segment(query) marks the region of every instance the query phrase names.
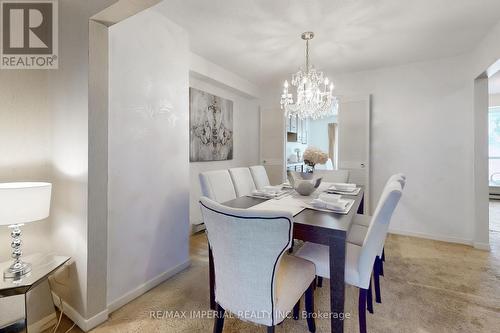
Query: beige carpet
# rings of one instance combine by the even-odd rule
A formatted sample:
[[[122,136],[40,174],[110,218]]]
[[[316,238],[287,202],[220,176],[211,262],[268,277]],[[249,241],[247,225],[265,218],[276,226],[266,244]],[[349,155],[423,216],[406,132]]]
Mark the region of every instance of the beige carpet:
[[[491,236],[492,251],[488,253],[465,246],[401,236],[390,236],[386,244],[387,260],[385,267],[386,276],[381,279],[382,291],[382,304],[375,304],[375,315],[367,314],[368,331],[381,333],[398,332],[438,333],[443,332],[500,332],[500,233],[492,231]],[[204,233],[191,238],[192,263],[191,267],[110,315],[110,319],[91,332],[212,332],[212,319],[189,319],[189,311],[208,310],[208,260]],[[345,322],[346,332],[358,332],[357,317],[357,290],[348,286],[346,308],[352,318]],[[227,319],[223,332],[265,332],[265,328],[257,326],[234,319]],[[308,332],[305,320],[294,321],[290,318],[277,328],[276,332]],[[328,280],[325,280],[325,286],[316,292],[316,311],[328,311]],[[150,311],[186,311],[188,318],[154,319],[150,317]],[[317,320],[317,332],[329,332],[329,320]],[[64,320],[59,332],[64,332],[70,325],[69,320]],[[76,327],[72,332],[80,332]]]

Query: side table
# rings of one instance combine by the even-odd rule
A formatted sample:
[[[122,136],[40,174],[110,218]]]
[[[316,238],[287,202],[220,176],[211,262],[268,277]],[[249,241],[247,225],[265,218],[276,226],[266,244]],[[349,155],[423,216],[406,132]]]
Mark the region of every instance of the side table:
[[[29,324],[32,319],[30,319],[30,305],[28,299],[29,292],[42,283],[47,281],[48,277],[67,262],[71,258],[66,256],[60,256],[48,254],[32,254],[34,255],[24,256],[23,260],[32,264],[32,271],[25,275],[14,279],[6,279],[0,276],[0,299],[13,296],[24,295],[24,318],[17,322],[3,329],[0,329],[0,332],[28,332]],[[11,262],[6,262],[0,263],[0,273],[10,266]],[[52,304],[52,299],[50,301]]]

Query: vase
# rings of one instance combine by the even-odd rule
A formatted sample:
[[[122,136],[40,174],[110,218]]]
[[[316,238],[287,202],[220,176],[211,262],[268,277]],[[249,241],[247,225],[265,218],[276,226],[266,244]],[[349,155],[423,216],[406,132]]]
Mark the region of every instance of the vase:
[[[304,179],[305,177],[301,179],[296,177],[292,173],[288,173],[288,178],[291,185],[299,195],[308,196],[312,194],[319,186],[321,184],[322,178],[317,178],[315,179],[311,177],[310,179]]]

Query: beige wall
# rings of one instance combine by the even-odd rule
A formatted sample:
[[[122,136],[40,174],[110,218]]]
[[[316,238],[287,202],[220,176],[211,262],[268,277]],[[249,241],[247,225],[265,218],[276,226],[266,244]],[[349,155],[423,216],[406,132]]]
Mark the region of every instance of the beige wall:
[[[51,137],[52,133],[51,114],[46,96],[47,80],[47,72],[40,70],[2,70],[0,76],[0,182],[6,182],[30,180],[35,181],[52,181],[51,150]],[[28,254],[40,252],[47,252],[51,250],[50,219],[27,224],[23,228],[23,253]],[[24,299],[14,297],[0,299],[0,327],[4,326],[21,317],[24,312]],[[0,262],[10,260],[11,247],[9,230],[5,226],[0,226]],[[38,321],[50,313],[50,308],[42,306],[34,316]]]
[[[88,127],[87,122],[88,102],[88,29],[90,17],[117,0],[81,1],[59,0],[59,69],[50,71],[36,70],[2,70],[0,78],[0,101],[2,105],[0,112],[0,181],[39,180],[49,181],[53,183],[51,214],[49,219],[24,226],[24,254],[53,251],[71,256],[76,264],[72,266],[68,283],[70,288],[60,293],[64,300],[85,318],[87,314],[87,179]],[[9,255],[8,234],[2,227],[0,234],[0,260],[7,260]]]
[[[47,76],[45,71],[37,70],[2,70],[0,76],[0,182],[31,180],[36,181],[52,181],[51,150],[51,137],[52,133],[51,112],[46,98]],[[23,251],[27,254],[46,251],[51,248],[49,228],[50,220],[35,222],[24,226],[24,240]],[[10,235],[7,228],[2,226],[0,230],[0,261],[10,260]]]
[[[107,296],[109,309],[116,309],[148,289],[186,267],[189,260],[189,193],[188,100],[189,61],[188,36],[184,30],[164,17],[160,12],[158,5],[114,25],[109,30],[109,60],[108,205],[108,253]],[[140,47],[131,41],[140,41]]]
[[[337,93],[342,96],[365,95],[371,94],[372,98],[370,147],[371,151],[371,207],[375,206],[387,179],[393,174],[402,172],[407,175],[408,181],[405,192],[391,223],[391,230],[394,232],[463,243],[472,244],[474,237],[472,218],[473,206],[469,196],[473,186],[471,179],[472,127],[470,122],[473,97],[472,91],[473,81],[470,75],[470,55],[464,55],[388,68],[341,75],[337,75],[335,82]]]

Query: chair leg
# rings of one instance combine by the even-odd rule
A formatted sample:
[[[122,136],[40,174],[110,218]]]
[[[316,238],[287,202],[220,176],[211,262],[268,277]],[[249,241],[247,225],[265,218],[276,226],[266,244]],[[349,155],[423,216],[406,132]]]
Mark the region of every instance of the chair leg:
[[[367,290],[365,289],[361,289],[360,287],[359,292],[359,302],[358,306],[359,316],[359,325],[360,333],[365,333],[367,332],[366,321],[366,310],[367,294]]]
[[[300,299],[299,299],[293,309],[293,318],[294,320],[298,320],[299,319],[300,305]]]
[[[381,258],[383,262],[387,261],[385,259],[385,248],[384,246],[382,253],[382,258]]]
[[[380,280],[380,265],[383,261],[381,259],[377,257],[376,261],[375,261],[373,273],[374,280],[375,294],[375,298],[377,303],[381,303],[381,299]]]
[[[379,275],[384,276],[384,260],[383,260],[379,257],[377,255],[376,260],[376,264],[378,267]]]
[[[224,324],[224,319],[225,309],[224,309],[218,304],[216,304],[216,316],[214,322],[213,332],[216,333],[222,333]]]
[[[305,293],[305,307],[307,315],[307,321],[308,327],[310,332],[314,333],[316,330],[316,328],[314,316],[314,290],[316,282],[314,279],[311,284]]]
[[[323,281],[323,277],[319,276],[317,278],[317,287],[321,288],[322,286]]]
[[[374,313],[373,308],[373,304],[372,287],[372,282],[370,277],[370,283],[367,292],[367,310],[372,314]]]
[[[268,326],[267,329],[267,333],[274,333],[275,331],[275,326]]]

